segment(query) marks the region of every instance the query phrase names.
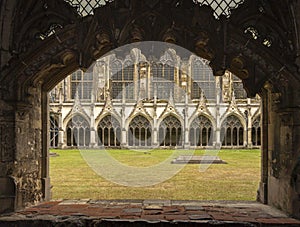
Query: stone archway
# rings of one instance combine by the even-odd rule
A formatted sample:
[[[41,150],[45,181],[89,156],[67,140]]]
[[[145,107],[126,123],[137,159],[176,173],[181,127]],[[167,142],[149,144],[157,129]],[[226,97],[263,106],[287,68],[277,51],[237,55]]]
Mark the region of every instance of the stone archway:
[[[1,177],[13,177],[15,184],[15,210],[26,205],[49,199],[48,146],[48,103],[47,92],[68,74],[79,68],[86,70],[92,62],[113,48],[129,43],[150,40],[169,42],[182,46],[209,61],[215,75],[222,75],[226,68],[242,79],[249,97],[259,93],[263,98],[262,139],[262,175],[258,198],[265,203],[278,207],[291,214],[300,217],[300,208],[299,192],[291,182],[292,176],[298,175],[297,160],[299,156],[300,113],[299,72],[299,42],[300,18],[297,14],[300,10],[300,3],[287,1],[262,1],[255,4],[250,0],[246,0],[237,9],[233,10],[228,18],[221,16],[216,20],[211,9],[206,6],[199,7],[191,1],[166,0],[153,2],[133,0],[129,1],[116,0],[111,4],[95,9],[94,16],[81,18],[75,9],[62,0],[39,1],[38,3],[30,1],[4,0],[1,4],[0,22],[2,31],[1,38],[0,113],[1,145],[0,162]],[[32,160],[37,161],[32,166]]]

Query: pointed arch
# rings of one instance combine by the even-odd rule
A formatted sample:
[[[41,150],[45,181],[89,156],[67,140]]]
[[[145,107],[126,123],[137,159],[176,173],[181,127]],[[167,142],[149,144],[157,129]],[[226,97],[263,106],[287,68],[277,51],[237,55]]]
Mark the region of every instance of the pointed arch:
[[[82,115],[76,114],[69,120],[67,124],[66,129],[67,146],[76,147],[80,146],[81,147],[88,147],[90,143],[90,126],[89,121],[86,120]]]
[[[228,116],[227,116],[225,120],[224,119],[221,125],[221,141],[223,141],[222,144],[223,146],[227,146],[234,147],[243,146],[244,136],[244,130],[245,128],[238,117],[236,115],[232,114]]]
[[[120,146],[121,142],[121,127],[120,123],[116,118],[111,115],[108,114],[100,120],[97,126],[98,144],[98,146],[118,147]]]
[[[252,124],[251,133],[252,145],[255,146],[261,146],[261,118],[262,117],[258,116],[253,120]]]
[[[198,146],[203,147],[208,146],[212,146],[213,144],[213,137],[214,139],[213,130],[213,125],[210,119],[203,115],[198,115],[198,117],[194,118],[189,127],[189,137],[190,145],[195,147]]]
[[[145,116],[141,115],[137,115],[130,121],[128,129],[128,145],[131,146],[138,147],[142,147],[151,146],[152,136],[152,128],[151,124],[147,118]]]
[[[182,146],[183,137],[183,128],[181,123],[179,119],[175,116],[171,114],[167,116],[163,119],[162,120],[159,125],[159,132],[158,136],[160,145],[165,147],[168,146]]]

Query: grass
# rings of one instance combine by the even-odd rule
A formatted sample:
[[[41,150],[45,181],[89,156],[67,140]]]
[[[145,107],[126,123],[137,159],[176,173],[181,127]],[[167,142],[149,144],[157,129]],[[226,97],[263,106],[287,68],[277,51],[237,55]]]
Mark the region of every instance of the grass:
[[[260,150],[221,150],[217,155],[223,160],[228,164],[213,164],[204,172],[199,172],[199,164],[191,164],[185,165],[183,169],[171,178],[163,182],[153,186],[141,187],[132,187],[124,186],[108,181],[94,172],[83,159],[79,150],[52,150],[60,156],[50,158],[50,174],[52,187],[52,199],[77,199],[81,198],[100,199],[161,199],[184,200],[255,200],[260,177]],[[140,166],[145,167],[160,163],[172,154],[172,150],[153,150],[149,153],[129,150],[109,150],[110,155],[121,162],[130,166]],[[203,151],[196,150],[195,154],[203,154]]]

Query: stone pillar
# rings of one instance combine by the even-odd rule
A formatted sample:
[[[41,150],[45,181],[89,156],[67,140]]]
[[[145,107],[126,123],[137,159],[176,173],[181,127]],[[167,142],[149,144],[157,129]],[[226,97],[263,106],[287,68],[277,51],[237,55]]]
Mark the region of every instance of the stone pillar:
[[[125,99],[123,98],[122,108],[121,115],[121,129],[122,127],[121,136],[121,147],[125,147],[124,148],[128,147],[127,134],[127,132],[125,126],[125,120],[126,122],[125,113]]]
[[[93,102],[91,105],[90,123],[90,147],[93,148],[95,147],[97,143],[96,142],[96,129],[95,122],[94,111],[95,105]]]
[[[269,122],[269,113],[268,115],[269,107],[269,103],[267,90],[263,90],[261,98],[262,100],[262,111],[261,115],[262,119],[262,132],[261,159],[261,180],[259,186],[258,196],[257,200],[263,203],[266,204],[268,203],[268,142],[269,134],[268,130]]]
[[[64,148],[65,146],[64,140],[64,136],[63,123],[62,114],[63,113],[59,112],[58,119],[59,134],[58,135],[58,147],[60,148]]]
[[[225,138],[221,138],[221,133],[220,112],[220,108],[221,92],[221,88],[220,77],[216,77],[216,110],[216,117],[215,115],[216,121],[216,127],[214,139],[213,144],[214,147],[218,149],[221,148],[222,143],[221,140],[221,139],[223,140]]]
[[[42,119],[40,119],[42,122],[42,151],[41,164],[42,168],[41,173],[42,180],[41,178],[42,187],[43,199],[47,201],[51,199],[51,194],[50,190],[51,186],[50,184],[49,167],[49,125],[49,97],[47,92],[46,91],[42,91],[42,102],[41,109]],[[37,138],[35,138],[35,143],[38,143]]]
[[[188,118],[189,118],[188,111],[188,96],[186,92],[185,94],[185,105],[183,113],[184,117],[184,142],[183,140],[184,144],[184,148],[187,149],[190,147],[189,135]]]
[[[13,176],[11,176],[11,172],[13,172],[15,157],[15,147],[16,143],[15,132],[15,124],[14,107],[2,99],[1,88],[0,89],[0,196],[0,213],[11,212],[15,211],[16,205],[16,193],[17,195],[16,183]]]
[[[252,122],[251,105],[251,99],[249,98],[247,98],[247,112],[248,110],[247,121],[247,148],[252,148]]]

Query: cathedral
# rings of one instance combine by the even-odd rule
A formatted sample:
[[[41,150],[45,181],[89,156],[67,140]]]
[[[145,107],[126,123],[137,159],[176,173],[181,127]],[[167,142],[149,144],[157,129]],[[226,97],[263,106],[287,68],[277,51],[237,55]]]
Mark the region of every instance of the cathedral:
[[[60,148],[85,147],[92,148],[106,147],[135,148],[198,148],[241,147],[246,148],[261,147],[261,174],[258,188],[257,201],[280,210],[294,217],[300,217],[300,1],[295,0],[90,0],[0,0],[0,213],[13,212],[51,199],[51,185],[49,161],[49,147]],[[140,44],[149,41],[163,42],[170,47],[151,52],[152,48],[142,48]],[[182,55],[172,45],[181,47],[194,54]],[[127,45],[135,47],[125,52],[112,51]]]
[[[215,77],[207,61],[192,54],[182,59],[174,49],[168,48],[157,58],[150,56],[145,56],[139,48],[132,48],[127,56],[121,57],[111,54],[98,60],[87,71],[77,70],[62,81],[50,92],[50,147],[55,148],[86,147],[102,147],[145,148],[164,147],[189,148],[240,148],[258,148],[261,144],[260,103],[259,97],[247,98],[242,82],[238,77],[228,71],[222,76]]]

